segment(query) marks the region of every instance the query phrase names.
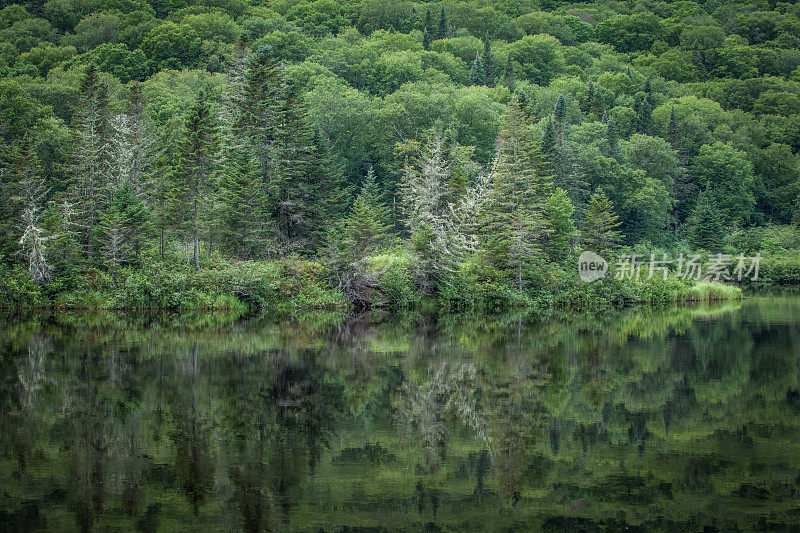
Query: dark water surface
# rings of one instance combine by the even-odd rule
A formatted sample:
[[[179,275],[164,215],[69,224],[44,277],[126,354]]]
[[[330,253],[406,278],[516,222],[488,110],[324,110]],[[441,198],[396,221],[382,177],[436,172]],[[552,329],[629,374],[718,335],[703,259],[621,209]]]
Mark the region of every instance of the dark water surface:
[[[367,317],[342,321],[319,314],[279,324],[264,318],[226,323],[220,316],[200,317],[62,314],[0,320],[0,530],[202,531],[563,530],[798,530],[800,526],[800,299],[771,298],[717,307],[630,310],[595,316],[566,316],[535,320],[517,316],[396,317],[377,322]]]

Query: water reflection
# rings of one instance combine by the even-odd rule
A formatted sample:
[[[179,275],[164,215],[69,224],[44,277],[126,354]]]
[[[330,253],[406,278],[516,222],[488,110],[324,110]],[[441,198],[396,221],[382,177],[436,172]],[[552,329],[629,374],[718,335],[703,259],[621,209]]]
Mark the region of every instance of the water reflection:
[[[341,317],[315,314],[279,324],[262,317],[231,322],[218,315],[194,317],[60,314],[4,319],[0,331],[0,478],[2,530],[215,529],[251,531],[338,530],[363,527],[394,529],[613,529],[632,525],[657,530],[717,528],[770,529],[800,526],[800,299],[778,298],[719,307],[655,309],[542,318],[463,316]]]

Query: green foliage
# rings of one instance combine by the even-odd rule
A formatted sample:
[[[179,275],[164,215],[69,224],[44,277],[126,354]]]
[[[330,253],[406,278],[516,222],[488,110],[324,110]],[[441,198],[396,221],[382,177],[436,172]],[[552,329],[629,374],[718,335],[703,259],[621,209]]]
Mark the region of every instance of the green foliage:
[[[621,241],[621,235],[617,230],[620,224],[618,216],[614,214],[614,206],[604,193],[596,193],[590,199],[585,216],[585,220],[581,234],[581,244],[584,249],[590,250],[602,255],[606,255],[614,251]]]
[[[118,280],[126,269],[137,270],[148,257],[205,259],[269,260],[298,254],[305,259],[324,257],[327,281],[334,263],[372,282],[378,278],[350,261],[331,261],[333,247],[344,247],[357,263],[383,250],[385,227],[412,252],[419,290],[433,295],[468,262],[496,268],[523,293],[551,282],[570,255],[574,226],[592,241],[590,197],[605,193],[615,209],[614,231],[629,245],[689,246],[728,250],[727,236],[741,234],[774,248],[784,237],[774,226],[799,220],[800,89],[797,10],[785,5],[690,6],[571,3],[530,6],[455,1],[433,6],[418,2],[278,2],[266,6],[247,0],[229,2],[53,0],[6,5],[0,12],[0,247],[4,265],[13,270],[25,262],[18,253],[24,209],[22,175],[39,175],[45,192],[37,199],[35,232],[26,234],[26,251],[34,233],[64,253],[50,254],[43,263],[53,267],[52,291],[84,296],[102,306],[105,289],[82,290],[83,273],[98,269]],[[408,213],[404,191],[408,168],[418,164],[430,130],[442,132],[442,176],[433,206],[424,217]],[[200,92],[219,145],[207,158],[215,161],[197,188],[184,126],[196,115],[194,96]],[[369,194],[378,204],[352,198],[370,167],[378,177]]]

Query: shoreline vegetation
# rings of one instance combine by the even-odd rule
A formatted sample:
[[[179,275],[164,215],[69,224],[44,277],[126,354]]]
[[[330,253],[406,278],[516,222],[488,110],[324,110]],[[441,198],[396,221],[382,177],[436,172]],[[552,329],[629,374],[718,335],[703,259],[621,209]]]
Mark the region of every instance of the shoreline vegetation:
[[[257,312],[284,315],[313,311],[330,311],[341,314],[372,309],[381,311],[470,312],[499,313],[517,310],[536,312],[563,311],[587,311],[643,305],[690,304],[740,300],[746,295],[776,288],[792,288],[785,280],[771,278],[771,263],[768,257],[764,263],[761,283],[738,284],[654,277],[648,280],[646,266],[639,280],[610,278],[587,283],[580,281],[575,273],[564,273],[563,279],[553,276],[548,283],[533,289],[526,288],[520,293],[517,287],[501,279],[481,276],[466,268],[455,274],[434,293],[422,294],[412,270],[413,260],[402,248],[374,259],[372,268],[380,274],[359,302],[353,302],[329,280],[324,266],[316,262],[296,259],[265,262],[210,261],[200,271],[177,259],[171,263],[156,262],[140,269],[123,269],[114,278],[99,270],[86,272],[72,290],[54,282],[34,284],[21,269],[3,272],[0,288],[4,309],[96,310],[197,312],[202,311],[222,311],[241,316]]]
[[[441,312],[570,309],[740,299],[746,290],[800,285],[800,8],[788,3],[718,3],[507,2],[345,0],[341,1],[54,0],[8,4],[0,11],[0,304],[5,308],[218,310],[271,312],[435,309]],[[582,250],[604,257],[753,256],[763,256],[759,280],[737,284],[648,277],[581,282],[575,269]]]

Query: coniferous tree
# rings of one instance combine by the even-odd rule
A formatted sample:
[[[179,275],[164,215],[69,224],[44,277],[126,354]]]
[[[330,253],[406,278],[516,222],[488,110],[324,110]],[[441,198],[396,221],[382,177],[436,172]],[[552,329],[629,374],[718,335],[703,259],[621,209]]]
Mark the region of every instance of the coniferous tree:
[[[307,110],[294,84],[283,82],[278,101],[274,144],[275,166],[269,179],[268,188],[270,199],[270,211],[275,223],[276,237],[279,253],[284,254],[296,251],[309,252],[314,248],[314,236],[323,226],[324,216],[320,199],[324,190],[317,176],[313,175],[318,156]]]
[[[22,253],[28,264],[28,273],[32,280],[36,282],[49,281],[53,270],[47,259],[47,243],[54,236],[47,236],[40,224],[40,209],[36,202],[29,202],[23,210],[21,225],[21,236],[19,243]]]
[[[610,199],[603,193],[594,193],[591,198],[586,209],[585,220],[581,236],[581,245],[584,250],[590,250],[602,255],[611,253],[621,243],[621,234],[617,229],[621,224],[618,217],[614,212],[614,207]]]
[[[427,32],[429,37],[435,34],[436,29],[434,25],[432,16],[430,8],[427,8],[424,22],[423,33]]]
[[[482,60],[482,64],[486,79],[486,85],[494,87],[496,74],[495,71],[494,61],[491,49],[491,42],[487,33],[483,38],[484,46]]]
[[[38,283],[49,280],[53,270],[47,259],[47,242],[53,239],[53,236],[48,236],[43,228],[41,223],[42,207],[49,192],[39,172],[39,162],[33,150],[29,136],[25,135],[21,143],[12,169],[16,175],[17,195],[15,200],[21,207],[19,226],[20,237],[18,242],[23,256],[27,262],[28,273],[32,280]]]
[[[521,283],[522,265],[535,259],[540,253],[544,239],[549,232],[542,215],[544,203],[552,191],[552,178],[541,171],[544,167],[538,145],[533,140],[522,102],[515,98],[509,106],[497,143],[498,148],[490,179],[488,196],[484,211],[481,234],[482,246],[486,249],[489,259],[500,269],[513,269]]]
[[[91,260],[95,255],[94,237],[99,218],[108,200],[110,122],[107,99],[107,89],[100,79],[94,64],[90,64],[81,85],[80,94],[80,103],[73,116],[73,145],[71,155],[71,166],[72,182],[70,188],[70,197],[76,208],[76,223],[80,233],[79,238],[87,257]]]
[[[487,85],[487,77],[482,60],[479,56],[476,56],[470,71],[469,85]]]
[[[449,25],[446,11],[443,5],[441,8],[437,34],[437,39],[443,39],[447,38],[449,29]]]
[[[638,133],[651,134],[653,126],[652,111],[653,110],[650,98],[646,93],[641,92],[636,94],[634,105],[634,110],[636,113],[636,129]]]
[[[557,187],[543,207],[544,218],[552,232],[547,236],[545,250],[552,261],[562,261],[567,258],[577,233],[573,219],[574,207],[566,191]]]
[[[122,247],[137,261],[145,240],[151,229],[151,219],[146,199],[153,199],[153,192],[148,177],[154,159],[157,153],[154,136],[145,113],[145,108],[140,86],[136,83],[133,87],[126,112],[114,118],[111,124],[111,136],[109,144],[109,179],[106,185],[109,204],[117,204],[113,219],[120,217],[119,222],[124,230],[120,234],[124,241]],[[98,235],[109,233],[103,229]]]
[[[387,223],[385,206],[379,200],[377,185],[374,178],[374,173],[371,168],[364,182],[360,193],[354,203],[344,225],[344,236],[347,248],[353,260],[361,259],[371,252],[386,244],[389,234],[389,224]]]
[[[201,234],[208,229],[210,221],[210,211],[218,164],[218,146],[216,122],[204,95],[201,91],[187,118],[176,165],[170,176],[170,189],[169,194],[172,225],[192,246],[192,258],[196,268],[199,269],[199,250]]]
[[[503,83],[509,90],[513,92],[516,85],[516,81],[514,69],[514,62],[511,52],[507,56],[506,62],[503,71]]]
[[[465,214],[468,195],[459,198],[449,187],[452,182],[453,156],[459,151],[452,146],[441,130],[434,129],[420,156],[411,161],[407,162],[401,186],[401,195],[410,237],[410,245],[417,257],[415,264],[420,285],[423,292],[431,292],[452,272],[465,253],[474,249],[474,237],[466,228],[475,221],[469,220]],[[452,198],[458,198],[454,203]]]
[[[688,234],[689,242],[693,247],[709,251],[714,251],[720,248],[721,241],[724,233],[724,226],[721,214],[711,201],[708,194],[704,192],[699,196],[691,213],[687,221],[689,228]]]
[[[429,51],[431,48],[431,39],[430,34],[426,28],[424,31],[423,29],[423,40],[422,42],[423,46],[423,50]]]
[[[541,146],[541,150],[543,154],[552,164],[554,161],[557,147],[556,138],[555,127],[551,116],[549,116],[544,128]]]

